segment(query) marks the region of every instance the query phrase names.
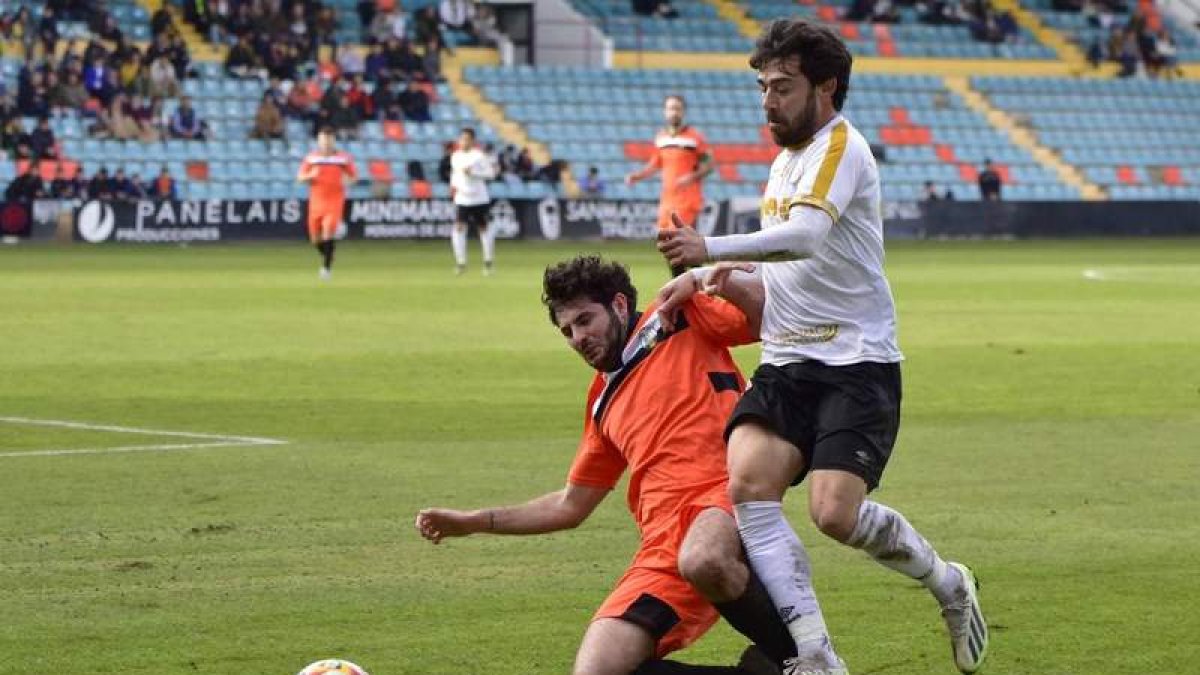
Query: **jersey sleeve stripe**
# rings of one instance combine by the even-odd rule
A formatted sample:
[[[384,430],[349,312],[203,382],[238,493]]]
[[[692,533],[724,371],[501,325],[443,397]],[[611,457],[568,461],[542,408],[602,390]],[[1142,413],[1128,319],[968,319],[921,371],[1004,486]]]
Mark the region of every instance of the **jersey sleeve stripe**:
[[[806,195],[821,201],[827,200],[829,192],[844,154],[847,144],[848,130],[846,122],[842,121],[831,130],[830,142],[821,164],[810,195]]]
[[[802,205],[818,208],[828,214],[834,223],[837,223],[839,215],[836,205],[826,199],[818,198],[814,195],[795,197],[789,205],[789,212],[791,207]]]

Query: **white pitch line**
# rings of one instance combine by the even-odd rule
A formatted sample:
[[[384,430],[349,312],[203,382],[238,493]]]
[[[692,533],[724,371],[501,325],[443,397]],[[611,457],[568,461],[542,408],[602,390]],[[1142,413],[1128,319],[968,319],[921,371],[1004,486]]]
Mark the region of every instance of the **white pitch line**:
[[[62,420],[50,420],[0,416],[0,422],[6,423],[135,434],[167,436],[208,440],[201,443],[156,444],[148,445],[122,446],[102,448],[58,449],[0,453],[0,458],[11,457],[46,456],[163,451],[173,451],[220,447],[280,445],[289,443],[285,440],[261,437],[255,437],[224,435],[92,424]]]

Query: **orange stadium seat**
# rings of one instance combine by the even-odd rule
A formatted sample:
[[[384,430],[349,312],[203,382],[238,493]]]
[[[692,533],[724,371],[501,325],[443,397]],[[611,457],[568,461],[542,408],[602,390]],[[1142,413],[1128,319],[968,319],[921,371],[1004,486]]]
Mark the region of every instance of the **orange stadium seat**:
[[[407,139],[407,133],[402,121],[385,121],[383,124],[383,133],[386,138],[398,142],[405,142]]]
[[[1162,182],[1167,185],[1174,186],[1181,186],[1187,184],[1183,178],[1181,169],[1177,166],[1166,166],[1162,168]]]
[[[368,164],[368,170],[371,177],[380,181],[391,182],[394,177],[392,173],[390,163],[380,160],[370,160]]]

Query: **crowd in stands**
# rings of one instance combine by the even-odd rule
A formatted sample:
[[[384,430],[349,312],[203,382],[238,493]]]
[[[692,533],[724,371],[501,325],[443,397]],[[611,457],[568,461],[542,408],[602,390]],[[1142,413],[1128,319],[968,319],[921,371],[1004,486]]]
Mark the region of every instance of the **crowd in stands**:
[[[1094,68],[1109,60],[1120,65],[1118,76],[1129,77],[1143,73],[1151,77],[1174,77],[1182,75],[1177,56],[1177,46],[1165,25],[1153,26],[1141,8],[1135,9],[1123,24],[1116,15],[1125,12],[1128,8],[1122,0],[1057,0],[1056,6],[1063,11],[1077,11],[1083,14],[1091,26],[1107,30],[1107,38],[1096,36],[1087,47],[1087,58]]]
[[[116,200],[132,200],[149,198],[162,199],[173,199],[177,195],[175,180],[167,167],[163,166],[158,176],[143,181],[139,174],[135,172],[127,176],[122,168],[117,168],[110,174],[107,168],[101,166],[89,180],[79,172],[70,174],[64,163],[56,162],[52,179],[48,181],[43,179],[39,160],[28,161],[25,171],[11,182],[5,190],[4,199],[8,201],[29,201],[42,198],[66,199],[85,198]]]
[[[987,0],[853,0],[841,18],[846,21],[865,21],[875,23],[897,23],[901,21],[900,7],[915,7],[921,22],[930,25],[960,25],[968,27],[973,38],[980,42],[995,44],[1019,41],[1020,30],[1012,14],[1006,11],[996,11]]]

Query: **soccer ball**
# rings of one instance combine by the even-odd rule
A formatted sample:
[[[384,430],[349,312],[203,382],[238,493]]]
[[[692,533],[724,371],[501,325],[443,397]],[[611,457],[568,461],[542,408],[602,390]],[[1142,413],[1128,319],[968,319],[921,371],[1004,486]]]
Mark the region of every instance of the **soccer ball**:
[[[296,675],[369,675],[366,670],[351,662],[339,659],[328,659],[315,662],[307,666]]]

